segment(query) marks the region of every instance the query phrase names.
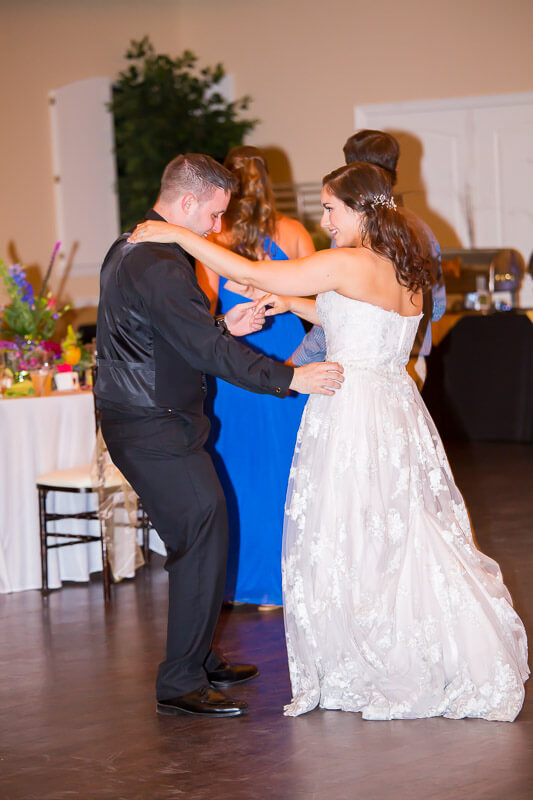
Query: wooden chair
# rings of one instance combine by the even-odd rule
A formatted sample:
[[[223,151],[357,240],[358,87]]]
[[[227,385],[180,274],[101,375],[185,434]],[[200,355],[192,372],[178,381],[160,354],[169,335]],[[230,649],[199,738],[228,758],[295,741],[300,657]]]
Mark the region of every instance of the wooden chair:
[[[104,598],[106,605],[110,600],[111,575],[106,538],[103,524],[98,513],[99,491],[91,474],[91,465],[84,466],[52,471],[38,477],[36,485],[38,490],[42,586],[42,591],[47,593],[49,589],[48,582],[48,551],[52,549],[97,541],[101,542]],[[51,493],[94,495],[96,508],[90,510],[75,512],[52,512],[47,510],[47,497]],[[94,534],[84,533],[60,532],[50,529],[48,524],[67,519],[88,520],[94,522],[98,527]],[[121,478],[117,478],[116,489],[120,488]]]
[[[38,477],[36,483],[38,492],[42,587],[43,594],[48,592],[48,551],[52,549],[97,541],[101,542],[104,600],[107,605],[110,601],[111,571],[104,525],[99,515],[100,488],[91,463],[77,467],[52,471]],[[47,499],[50,493],[91,495],[95,498],[94,509],[75,512],[52,512],[47,509]],[[49,525],[61,520],[87,520],[95,523],[95,533],[60,532],[50,529]],[[149,563],[150,559],[149,543],[150,519],[138,500],[136,528],[142,532],[142,549],[145,562]],[[106,470],[104,489],[120,489],[125,480],[118,469]],[[100,423],[100,416],[95,403],[95,422],[97,437]]]

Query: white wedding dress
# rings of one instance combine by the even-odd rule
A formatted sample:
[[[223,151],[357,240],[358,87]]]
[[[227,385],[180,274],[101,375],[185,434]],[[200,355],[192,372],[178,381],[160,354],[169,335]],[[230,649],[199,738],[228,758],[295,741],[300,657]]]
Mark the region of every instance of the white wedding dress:
[[[454,480],[438,433],[414,383],[405,370],[420,317],[407,317],[330,291],[317,297],[317,309],[326,333],[328,360],[343,364],[345,383],[335,396],[310,396],[301,423],[288,487],[283,548],[283,577],[286,636],[293,697],[284,714],[295,717],[316,707],[362,712],[363,718],[377,720],[439,716],[512,721],[521,710],[528,671],[526,635],[495,561],[481,553],[474,544],[467,510]]]

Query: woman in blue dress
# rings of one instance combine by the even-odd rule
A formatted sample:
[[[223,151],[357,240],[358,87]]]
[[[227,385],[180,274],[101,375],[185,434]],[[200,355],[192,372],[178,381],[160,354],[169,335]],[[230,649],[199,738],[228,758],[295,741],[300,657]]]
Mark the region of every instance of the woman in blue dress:
[[[265,609],[281,605],[281,549],[285,496],[296,437],[306,397],[294,394],[284,399],[252,394],[221,380],[213,379],[216,384],[210,391],[212,429],[210,447],[227,500],[230,528],[230,544],[226,593],[226,600],[256,604]],[[284,260],[308,255],[315,250],[310,235],[298,221],[281,216],[276,212],[268,169],[264,156],[256,147],[244,146],[232,148],[224,164],[237,178],[238,184],[223,220],[223,230],[216,238],[216,242],[254,260]],[[301,341],[304,331],[301,321],[293,315],[282,315],[268,318],[263,330],[246,338],[245,342],[250,348],[280,360],[286,360]],[[197,272],[200,285],[209,297],[213,313],[222,314],[238,302],[247,302],[265,294],[221,278],[203,265],[197,264]]]

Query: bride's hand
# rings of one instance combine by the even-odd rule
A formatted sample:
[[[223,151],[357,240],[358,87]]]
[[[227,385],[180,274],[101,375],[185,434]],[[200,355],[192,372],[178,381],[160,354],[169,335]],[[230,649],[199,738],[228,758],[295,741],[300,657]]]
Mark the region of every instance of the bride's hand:
[[[269,307],[265,312],[265,316],[272,316],[285,313],[291,310],[290,298],[273,294],[268,294],[261,297],[258,304],[258,309]]]
[[[173,243],[177,242],[179,232],[182,228],[163,221],[149,220],[138,224],[128,239],[128,242],[135,243],[150,241],[162,243]]]

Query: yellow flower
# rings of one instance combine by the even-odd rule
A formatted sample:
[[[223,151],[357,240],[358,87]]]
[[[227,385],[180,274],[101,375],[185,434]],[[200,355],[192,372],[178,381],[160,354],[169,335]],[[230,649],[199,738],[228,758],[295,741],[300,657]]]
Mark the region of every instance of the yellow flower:
[[[79,363],[81,356],[81,347],[74,345],[70,345],[63,349],[63,358],[64,362],[73,366]]]

